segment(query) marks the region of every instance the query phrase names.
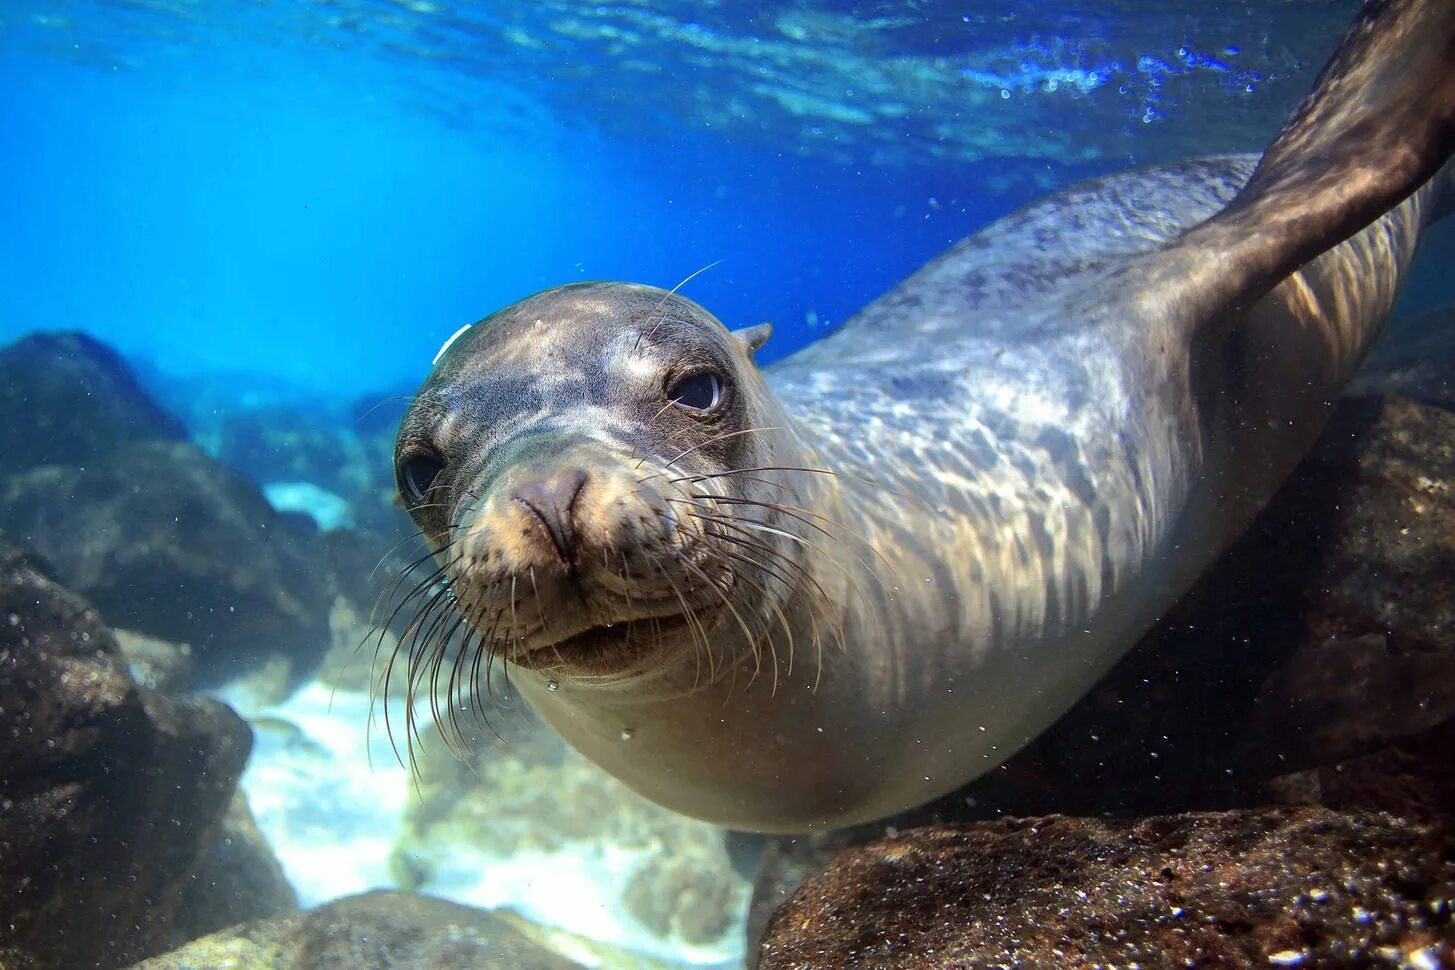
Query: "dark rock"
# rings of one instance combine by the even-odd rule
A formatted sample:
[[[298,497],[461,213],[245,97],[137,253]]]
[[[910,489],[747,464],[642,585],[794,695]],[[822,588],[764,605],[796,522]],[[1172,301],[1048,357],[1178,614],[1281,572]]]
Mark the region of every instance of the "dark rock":
[[[218,458],[261,484],[305,482],[341,498],[347,505],[353,524],[366,530],[388,529],[402,513],[394,508],[393,428],[366,433],[353,426],[353,420],[341,408],[320,406],[313,408],[298,406],[247,410],[229,414],[221,423],[216,443]]]
[[[1246,732],[1244,759],[1249,768],[1279,774],[1312,766],[1331,765],[1381,749],[1455,719],[1455,650],[1418,645],[1397,649],[1387,635],[1372,633],[1350,639],[1336,638],[1303,644],[1270,677],[1254,708]]]
[[[253,409],[231,413],[222,422],[217,457],[260,483],[283,481],[307,481],[340,495],[360,490],[362,476],[367,475],[359,441],[346,427],[325,423],[326,415],[314,418],[306,408],[282,407]]]
[[[398,511],[390,529],[362,532],[354,530],[338,530],[322,535],[321,547],[338,579],[340,593],[348,597],[359,611],[368,616],[378,609],[391,608],[414,587],[407,577],[398,583],[394,582],[408,572],[417,583],[434,570],[432,554],[405,512]]]
[[[812,877],[826,868],[837,855],[851,848],[872,842],[898,830],[895,826],[876,823],[808,835],[771,837],[767,839],[761,861],[756,873],[745,928],[746,951],[753,955],[775,912],[786,903],[796,890]]]
[[[241,791],[236,791],[218,833],[199,861],[197,871],[191,876],[182,906],[175,918],[175,940],[192,940],[244,922],[288,914],[298,910],[298,898],[256,822]]]
[[[185,442],[150,442],[121,447],[102,464],[83,467],[39,466],[0,483],[0,529],[32,546],[50,561],[65,584],[91,599],[116,625],[192,646],[198,684],[226,681],[266,657],[284,656],[296,676],[313,668],[329,646],[328,613],[333,596],[331,569],[317,547],[291,533],[253,484]]]
[[[194,665],[190,646],[160,639],[132,631],[117,628],[112,630],[128,666],[132,678],[139,686],[149,690],[170,693],[181,693],[190,679]]]
[[[36,558],[0,543],[0,729],[5,759],[0,781],[0,967],[123,966],[176,943],[174,919],[204,848],[212,844],[251,745],[250,729],[231,710],[213,701],[171,699],[136,688],[112,634],[85,601],[56,585]]]
[[[1273,778],[1266,787],[1274,800],[1286,804],[1319,804],[1343,810],[1381,810],[1450,826],[1455,816],[1455,766],[1451,753],[1455,751],[1455,717],[1425,731],[1403,738],[1372,752]]]
[[[133,442],[183,439],[186,433],[180,423],[154,404],[136,381],[128,367],[113,350],[82,333],[42,333],[28,336],[0,350],[0,452],[6,456],[6,472],[11,473],[41,465],[85,465],[105,460],[118,446]]]
[[[1333,431],[1307,460],[1287,500],[1293,502],[1338,482],[1329,526],[1309,535],[1318,551],[1304,580],[1306,588],[1301,640],[1265,681],[1248,718],[1239,756],[1250,775],[1302,773],[1302,777],[1278,777],[1271,789],[1279,799],[1312,801],[1343,807],[1381,808],[1422,817],[1442,814],[1455,820],[1455,748],[1446,742],[1455,735],[1455,414],[1398,399],[1384,398],[1346,402]]]
[[[824,872],[805,883],[775,915],[757,952],[762,970],[837,967],[913,968],[1110,966],[1179,967],[1446,965],[1454,958],[1451,900],[1455,897],[1455,844],[1448,833],[1381,814],[1346,815],[1312,808],[1254,810],[1109,821],[1055,816],[923,829],[846,852]]]
[[[621,903],[633,917],[659,938],[679,940],[694,946],[711,946],[723,938],[734,925],[734,904],[741,905],[736,885],[722,878],[712,878],[710,868],[702,864],[704,860],[687,855],[663,854],[647,861],[630,878],[621,896]]]
[[[424,896],[393,892],[374,892],[339,900],[305,913],[251,922],[194,942],[174,952],[146,962],[139,970],[196,970],[226,966],[246,970],[451,970],[474,967],[480,970],[571,970],[579,965],[536,945],[506,920],[490,912]]]
[[[1300,478],[1286,498],[1293,502],[1333,490],[1333,513],[1318,535],[1321,555],[1307,585],[1318,632],[1346,636],[1385,632],[1397,641],[1455,651],[1455,414],[1406,400],[1387,398],[1346,400],[1319,446],[1300,467]]]
[[[1350,388],[1352,395],[1395,394],[1455,411],[1455,305],[1447,305],[1392,322],[1387,332],[1377,343]]]

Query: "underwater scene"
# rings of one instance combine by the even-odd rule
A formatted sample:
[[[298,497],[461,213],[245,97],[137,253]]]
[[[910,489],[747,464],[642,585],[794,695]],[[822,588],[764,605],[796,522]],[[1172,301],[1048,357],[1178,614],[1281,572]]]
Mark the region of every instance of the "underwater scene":
[[[0,875],[0,968],[506,968],[1455,967],[1455,217],[1455,4],[1445,0],[783,0],[539,0],[6,0],[0,7]]]

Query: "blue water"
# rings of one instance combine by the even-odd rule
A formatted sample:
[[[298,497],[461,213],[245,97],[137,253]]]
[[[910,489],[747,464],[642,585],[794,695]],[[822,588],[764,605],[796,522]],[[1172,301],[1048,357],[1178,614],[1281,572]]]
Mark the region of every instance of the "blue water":
[[[459,325],[532,291],[574,279],[626,278],[670,287],[711,263],[685,290],[733,326],[771,320],[779,326],[769,359],[820,335],[956,239],[1043,191],[1095,172],[1202,151],[1255,149],[1272,133],[1347,19],[1353,4],[923,4],[909,17],[896,4],[784,3],[761,15],[754,4],[577,4],[61,2],[25,0],[0,11],[0,341],[33,329],[88,329],[147,366],[194,378],[224,371],[352,396],[417,383],[440,341]]]

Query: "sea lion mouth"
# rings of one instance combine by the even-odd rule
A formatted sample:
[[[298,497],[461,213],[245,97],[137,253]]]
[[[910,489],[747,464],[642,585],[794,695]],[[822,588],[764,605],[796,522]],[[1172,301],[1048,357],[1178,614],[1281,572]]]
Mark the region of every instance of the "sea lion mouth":
[[[689,641],[712,623],[711,618],[695,614],[691,619],[679,612],[667,614],[639,617],[590,626],[561,639],[531,644],[510,659],[517,665],[528,669],[594,673],[619,672],[632,661],[658,651],[669,649],[686,637]]]

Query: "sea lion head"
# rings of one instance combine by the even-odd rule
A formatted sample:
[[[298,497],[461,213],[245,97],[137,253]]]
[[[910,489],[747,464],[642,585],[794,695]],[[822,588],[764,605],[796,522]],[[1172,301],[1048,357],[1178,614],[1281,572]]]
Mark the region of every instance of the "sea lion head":
[[[751,355],[769,336],[768,324],[731,331],[695,302],[657,288],[617,283],[582,283],[551,289],[519,301],[458,332],[436,357],[436,364],[401,424],[394,455],[398,492],[433,551],[446,597],[470,627],[465,659],[452,659],[456,673],[482,655],[555,677],[615,680],[688,663],[701,678],[723,666],[723,629],[750,641],[762,633],[791,580],[790,550],[775,532],[777,471],[793,441]],[[431,657],[437,675],[445,653],[441,635]]]

